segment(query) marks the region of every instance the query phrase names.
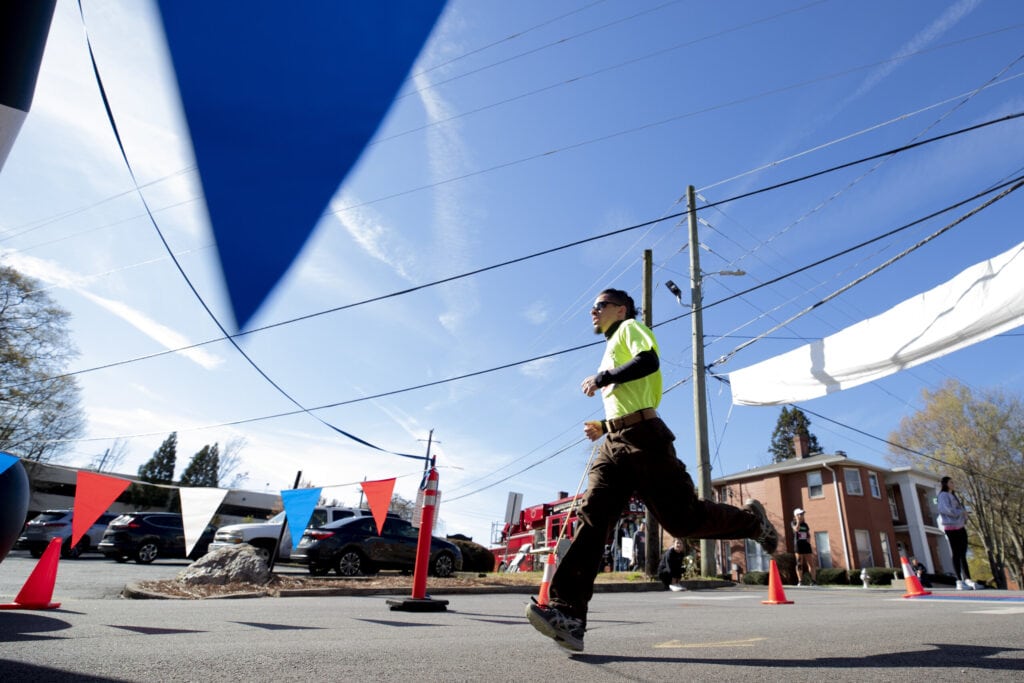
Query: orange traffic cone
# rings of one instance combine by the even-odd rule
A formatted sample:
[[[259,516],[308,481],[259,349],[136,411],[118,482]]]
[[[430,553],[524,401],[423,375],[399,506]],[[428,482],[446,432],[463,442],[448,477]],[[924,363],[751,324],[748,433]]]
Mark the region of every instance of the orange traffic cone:
[[[541,606],[547,606],[549,602],[549,591],[550,585],[556,566],[556,556],[553,551],[547,555],[541,584],[537,600],[537,604]]]
[[[55,583],[62,539],[58,537],[51,540],[47,548],[13,603],[0,604],[0,609],[55,609],[60,607],[60,603],[51,602]]]
[[[911,567],[908,560],[901,552],[901,559],[902,571],[904,575],[907,593],[902,596],[905,598],[909,598],[927,595],[931,595],[931,591],[924,590],[920,581]]]
[[[770,560],[769,585],[769,599],[761,602],[763,604],[793,604],[793,602],[786,599],[775,560]]]

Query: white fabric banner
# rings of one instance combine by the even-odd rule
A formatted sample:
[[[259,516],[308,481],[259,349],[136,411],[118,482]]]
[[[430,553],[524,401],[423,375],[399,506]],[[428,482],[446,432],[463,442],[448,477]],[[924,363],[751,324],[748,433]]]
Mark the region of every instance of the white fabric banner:
[[[875,317],[865,320],[826,338],[729,374],[733,403],[739,405],[776,405],[809,400],[876,380],[945,355],[1024,324],[1024,242],[997,256],[970,267],[949,281],[903,302]]]
[[[192,488],[182,487],[179,491],[187,557],[191,553],[203,532],[215,514],[229,491],[221,489],[196,487]]]

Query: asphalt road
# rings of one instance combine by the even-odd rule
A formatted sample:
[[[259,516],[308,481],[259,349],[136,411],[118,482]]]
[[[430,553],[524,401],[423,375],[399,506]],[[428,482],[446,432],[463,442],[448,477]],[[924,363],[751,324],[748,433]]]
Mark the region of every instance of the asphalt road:
[[[382,597],[310,597],[191,601],[125,600],[104,595],[80,597],[64,588],[61,574],[54,598],[64,604],[55,611],[0,611],[0,670],[5,680],[70,681],[310,681],[354,679],[381,681],[600,681],[725,680],[844,681],[1024,681],[1024,594],[993,591],[963,594],[939,592],[928,598],[902,599],[902,589],[786,588],[791,605],[763,605],[767,590],[744,588],[702,591],[597,594],[593,600],[585,653],[571,655],[534,631],[523,615],[526,596],[501,594],[451,595],[447,612],[421,613],[392,611]],[[0,565],[0,588],[10,596],[9,577],[20,564],[10,557]],[[130,570],[130,566],[98,561],[75,566],[68,575],[100,568]],[[173,576],[182,567],[164,563],[138,568]]]

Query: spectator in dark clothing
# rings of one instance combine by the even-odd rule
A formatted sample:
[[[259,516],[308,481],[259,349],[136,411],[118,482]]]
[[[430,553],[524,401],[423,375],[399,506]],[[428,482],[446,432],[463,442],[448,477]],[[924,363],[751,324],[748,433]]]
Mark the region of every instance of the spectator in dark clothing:
[[[910,566],[917,576],[922,587],[927,588],[933,587],[927,577],[927,568],[914,557],[910,557]]]
[[[676,538],[671,548],[665,552],[660,561],[658,569],[658,575],[666,589],[678,591],[685,590],[681,583],[683,572],[683,564],[686,557],[685,546],[683,539]]]

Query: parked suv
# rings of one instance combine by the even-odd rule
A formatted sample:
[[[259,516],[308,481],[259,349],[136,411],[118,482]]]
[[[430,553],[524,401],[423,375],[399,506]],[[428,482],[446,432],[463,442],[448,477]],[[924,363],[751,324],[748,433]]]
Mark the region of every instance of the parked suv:
[[[185,558],[185,540],[181,514],[164,512],[135,512],[123,514],[111,521],[98,547],[104,555],[119,562],[125,562],[131,558],[141,564],[148,564],[159,558]],[[207,526],[188,559],[195,559],[206,553],[215,532],[215,527]]]
[[[230,547],[242,543],[247,543],[253,546],[268,563],[272,552],[280,539],[282,544],[276,557],[281,560],[289,560],[291,552],[292,542],[288,525],[284,525],[282,537],[282,526],[286,517],[284,511],[264,522],[227,525],[218,529],[213,542],[208,546],[211,551],[223,547]],[[317,528],[328,523],[347,518],[372,515],[369,510],[340,507],[327,507],[319,506],[315,507],[306,527]]]
[[[406,520],[388,516],[379,535],[374,518],[365,517],[345,519],[325,525],[318,529],[307,529],[292,557],[293,561],[306,565],[312,575],[323,575],[332,569],[340,576],[371,575],[382,569],[394,569],[412,572],[415,567],[419,531]],[[462,556],[459,547],[444,539],[432,537],[427,571],[437,577],[449,577],[462,568]]]
[[[115,514],[103,513],[73,548],[71,544],[73,511],[65,509],[44,511],[27,523],[14,548],[30,551],[33,558],[40,558],[53,538],[58,537],[64,539],[61,548],[61,556],[65,558],[77,558],[82,552],[99,551],[96,547],[100,541],[109,522],[116,518]]]

